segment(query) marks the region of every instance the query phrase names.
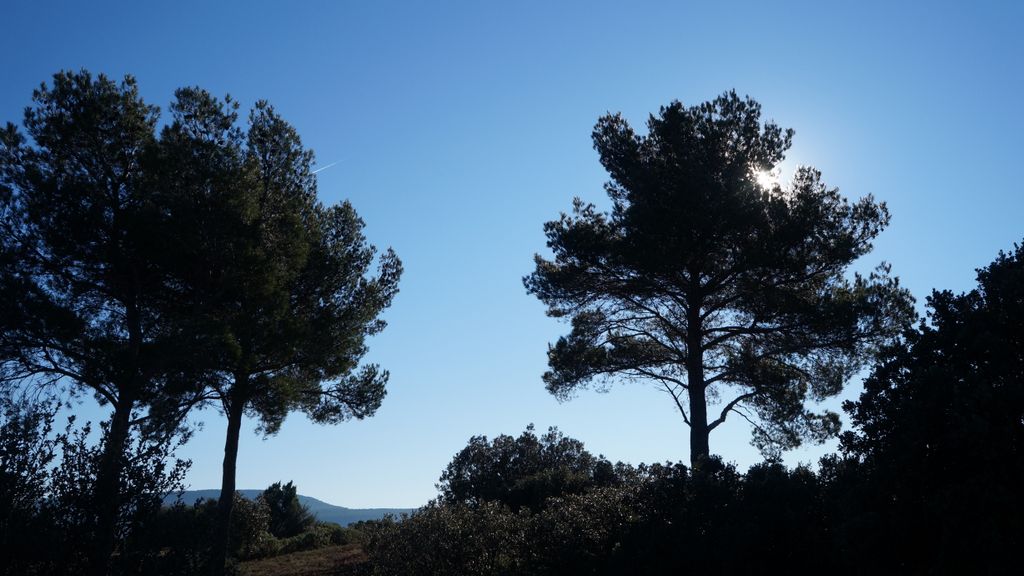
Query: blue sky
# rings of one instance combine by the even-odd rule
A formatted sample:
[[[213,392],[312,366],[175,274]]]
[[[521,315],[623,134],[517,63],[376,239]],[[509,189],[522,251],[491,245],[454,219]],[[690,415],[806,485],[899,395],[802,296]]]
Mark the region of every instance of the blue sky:
[[[767,117],[797,132],[782,175],[801,163],[815,166],[849,198],[870,194],[888,203],[894,219],[863,267],[885,260],[920,300],[934,288],[971,289],[975,270],[1024,237],[1024,188],[1021,184],[1024,74],[1023,4],[1016,2],[750,2],[220,2],[58,2],[7,0],[0,11],[5,31],[0,37],[0,121],[19,121],[32,89],[58,70],[84,68],[116,77],[134,74],[147,101],[166,108],[175,87],[196,85],[238,98],[245,106],[266,98],[296,127],[321,164],[338,163],[319,174],[320,196],[328,204],[349,198],[367,224],[367,235],[378,247],[393,246],[406,265],[400,294],[386,316],[390,327],[371,342],[370,359],[391,371],[389,394],[375,418],[331,427],[316,426],[295,414],[276,437],[243,436],[239,457],[239,487],[262,488],[277,480],[294,480],[302,493],[349,507],[420,505],[433,496],[440,471],[472,435],[518,434],[531,421],[540,429],[553,425],[611,459],[636,463],[688,459],[685,428],[666,395],[644,386],[625,385],[560,404],[543,389],[546,344],[565,332],[522,287],[521,277],[531,271],[533,254],[545,250],[541,224],[568,209],[574,195],[606,207],[602,172],[589,138],[598,116],[619,110],[638,128],[650,113],[675,98],[693,105],[733,88],[760,101]],[[197,415],[206,425],[180,454],[194,461],[188,480],[194,489],[218,487],[225,423],[213,409]],[[759,460],[742,423],[730,421],[711,436],[712,450],[743,468]],[[815,461],[828,447],[790,452],[788,463]],[[89,419],[104,415],[87,401],[78,408]],[[856,397],[856,382],[843,395]]]

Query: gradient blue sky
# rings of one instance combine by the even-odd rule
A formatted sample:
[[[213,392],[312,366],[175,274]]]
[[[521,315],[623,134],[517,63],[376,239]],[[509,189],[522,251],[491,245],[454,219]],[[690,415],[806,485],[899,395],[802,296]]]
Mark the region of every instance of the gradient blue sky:
[[[266,98],[295,126],[322,165],[338,162],[318,176],[323,202],[350,200],[367,223],[367,235],[377,246],[394,246],[407,270],[385,332],[371,342],[370,359],[391,371],[389,394],[375,418],[329,427],[312,425],[300,414],[289,418],[280,434],[267,440],[246,432],[239,453],[239,487],[262,488],[277,480],[294,480],[302,492],[345,507],[418,506],[434,495],[439,472],[472,435],[519,434],[527,424],[558,427],[608,458],[632,463],[688,459],[685,428],[666,395],[644,386],[622,386],[560,404],[542,388],[546,345],[568,328],[544,316],[542,305],[524,292],[520,278],[531,271],[533,253],[544,250],[543,223],[569,208],[573,195],[605,207],[604,174],[588,139],[595,120],[606,111],[620,111],[637,126],[673,98],[693,105],[733,88],[760,101],[767,116],[797,132],[783,175],[801,163],[815,166],[850,198],[870,194],[888,203],[894,219],[863,267],[885,259],[920,300],[934,287],[969,290],[975,270],[1024,237],[1022,169],[1024,66],[1024,3],[1014,2],[506,2],[58,2],[6,0],[0,10],[0,121],[19,121],[32,89],[58,70],[83,68],[117,77],[134,74],[147,101],[166,107],[175,88],[191,84],[236,97],[245,105]],[[206,426],[180,454],[194,460],[188,483],[194,488],[218,487],[225,423],[212,408],[198,415]],[[712,449],[744,469],[759,459],[741,422],[730,421],[712,436]],[[828,446],[791,452],[786,462],[814,462]],[[104,415],[88,401],[78,409],[89,419]],[[843,396],[857,396],[856,382]]]

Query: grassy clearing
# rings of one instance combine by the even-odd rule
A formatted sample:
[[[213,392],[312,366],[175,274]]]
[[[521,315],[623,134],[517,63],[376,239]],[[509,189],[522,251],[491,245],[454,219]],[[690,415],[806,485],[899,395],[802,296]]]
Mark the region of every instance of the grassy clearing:
[[[305,551],[264,559],[245,562],[240,565],[241,576],[347,576],[367,573],[366,556],[358,544],[347,545],[331,546],[314,550]]]

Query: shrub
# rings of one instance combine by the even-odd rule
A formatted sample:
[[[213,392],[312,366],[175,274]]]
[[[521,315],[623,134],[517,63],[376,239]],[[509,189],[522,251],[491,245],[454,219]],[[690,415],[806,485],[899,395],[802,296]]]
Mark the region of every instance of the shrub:
[[[439,574],[456,574],[466,576],[506,576],[526,574],[524,562],[524,538],[526,522],[530,513],[526,510],[516,513],[500,503],[484,502],[474,508],[463,504],[441,504],[433,502],[409,516],[405,516],[399,521],[389,518],[377,524],[368,534],[365,548],[374,564],[376,574],[383,576],[425,576]]]
[[[299,502],[295,485],[291,481],[283,485],[278,481],[266,489],[259,498],[267,507],[269,514],[269,532],[278,538],[287,538],[298,535],[312,527],[316,520],[315,515],[304,505]]]

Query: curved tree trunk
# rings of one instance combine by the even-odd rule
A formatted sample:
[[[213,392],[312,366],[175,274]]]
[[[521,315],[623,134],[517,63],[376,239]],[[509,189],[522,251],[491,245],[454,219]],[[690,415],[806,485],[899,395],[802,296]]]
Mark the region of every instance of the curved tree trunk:
[[[115,383],[118,394],[97,473],[95,493],[97,510],[97,523],[93,553],[90,562],[91,572],[97,576],[103,576],[109,572],[111,555],[115,548],[118,517],[122,503],[120,482],[124,468],[125,451],[130,432],[131,418],[136,402],[145,382],[140,371],[140,364],[143,335],[137,298],[131,297],[125,306],[125,320],[128,333],[128,365],[130,377],[126,381]],[[137,294],[138,288],[136,281],[132,294]]]
[[[95,494],[97,510],[97,522],[94,548],[90,562],[92,575],[102,576],[108,573],[111,554],[115,545],[118,518],[121,502],[119,482],[124,466],[124,455],[134,403],[131,397],[122,396],[115,405],[115,410],[111,420],[103,451],[97,472]]]
[[[236,487],[236,467],[241,424],[245,405],[244,397],[240,392],[240,384],[244,385],[244,379],[236,377],[235,383],[226,403],[228,422],[227,433],[225,442],[221,491],[217,508],[217,517],[211,558],[210,573],[216,576],[224,575],[230,545],[230,525]]]

